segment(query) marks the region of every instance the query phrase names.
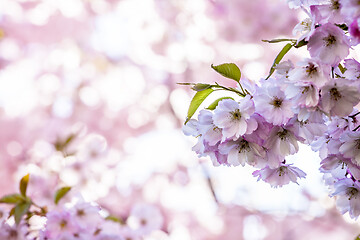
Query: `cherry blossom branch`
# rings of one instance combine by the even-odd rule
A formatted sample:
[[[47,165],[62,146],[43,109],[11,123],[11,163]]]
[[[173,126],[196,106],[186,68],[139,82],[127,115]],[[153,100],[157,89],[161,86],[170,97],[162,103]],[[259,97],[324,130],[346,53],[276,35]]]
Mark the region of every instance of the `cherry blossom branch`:
[[[211,87],[219,88],[221,89],[214,89],[215,91],[220,90],[225,90],[233,92],[237,94],[242,97],[245,97],[247,95],[241,85],[239,84],[243,92],[244,93],[242,93],[236,89],[234,88],[229,87],[229,88],[218,84],[218,83],[215,82],[216,85],[211,85]]]

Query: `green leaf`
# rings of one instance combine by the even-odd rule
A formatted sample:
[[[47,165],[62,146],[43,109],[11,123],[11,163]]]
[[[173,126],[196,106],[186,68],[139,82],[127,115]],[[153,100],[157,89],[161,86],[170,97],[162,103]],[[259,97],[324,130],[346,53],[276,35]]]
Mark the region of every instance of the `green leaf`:
[[[20,223],[21,219],[28,211],[31,205],[31,202],[29,201],[25,201],[27,202],[22,202],[17,204],[15,207],[14,211],[15,223],[18,224]]]
[[[20,192],[25,198],[26,196],[26,192],[29,180],[29,174],[26,175],[21,179],[19,189],[20,187]]]
[[[359,235],[354,239],[356,240],[360,240],[360,235]]]
[[[62,198],[71,190],[71,187],[66,186],[68,187],[63,187],[57,190],[54,196],[54,203],[57,204],[58,204],[58,203],[61,199]]]
[[[231,97],[223,97],[221,98],[220,98],[216,100],[207,107],[206,109],[210,110],[214,110],[217,106],[220,101],[224,99],[230,99],[235,100]]]
[[[209,84],[197,83],[199,84],[196,84],[191,88],[195,91],[202,91],[210,88],[213,87]]]
[[[65,140],[62,140],[58,139],[55,143],[54,145],[57,151],[64,151],[69,144],[75,139],[76,135],[74,134],[70,134]]]
[[[10,195],[6,195],[1,198],[0,199],[0,203],[15,204],[19,203],[20,202],[25,200],[23,196],[19,194],[8,194]]]
[[[281,42],[288,41],[295,43],[296,43],[296,39],[274,39],[270,40],[262,40],[263,42],[272,43],[277,43]]]
[[[198,108],[201,104],[206,98],[208,96],[214,91],[214,90],[210,88],[196,93],[191,102],[189,107],[187,115],[187,120],[186,118],[185,124],[189,121]]]
[[[293,45],[289,43],[287,44],[286,44],[276,57],[271,68],[270,69],[269,74],[266,78],[266,80],[270,78],[270,77],[273,73],[275,70],[275,66],[280,63],[280,62],[286,53],[290,50]]]
[[[9,217],[13,216],[15,212],[15,207],[11,208],[11,209],[9,213]]]
[[[239,82],[241,77],[241,72],[237,65],[233,63],[226,63],[216,66],[215,67],[212,63],[211,68],[212,68],[223,76],[234,80],[237,82]]]
[[[115,222],[122,224],[124,224],[124,221],[121,219],[115,216],[111,215],[108,216],[104,219],[107,220]]]
[[[67,146],[75,137],[75,135],[74,134],[70,134],[66,140],[65,139],[64,145]]]

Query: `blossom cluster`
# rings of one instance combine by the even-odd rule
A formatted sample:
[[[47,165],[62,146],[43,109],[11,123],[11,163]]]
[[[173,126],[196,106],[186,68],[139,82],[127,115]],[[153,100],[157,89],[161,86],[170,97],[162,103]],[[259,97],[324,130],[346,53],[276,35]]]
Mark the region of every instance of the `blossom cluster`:
[[[88,199],[97,199],[102,196],[88,194],[93,191],[101,188],[100,194],[109,190],[102,177],[104,173],[111,174],[106,168],[110,166],[106,163],[110,150],[103,136],[96,134],[86,134],[84,128],[78,126],[71,129],[64,138],[59,138],[52,144],[45,141],[36,141],[33,147],[29,150],[27,163],[20,168],[19,173],[26,171],[31,173],[21,179],[20,186],[20,194],[8,194],[0,198],[0,203],[14,205],[13,210],[0,209],[0,239],[37,239],[42,240],[53,239],[96,239],[103,240],[107,239],[122,240],[128,239],[137,240],[151,238],[151,234],[163,234],[164,218],[160,208],[154,204],[138,201],[133,203],[126,214],[120,216],[112,209],[106,209],[94,201],[84,200],[83,195]],[[59,188],[67,184],[72,185]],[[98,165],[99,161],[103,163]]]
[[[104,210],[94,203],[87,202],[80,198],[74,198],[74,201],[64,205],[58,206],[42,216],[35,213],[26,221],[22,221],[18,224],[15,224],[5,211],[2,215],[0,226],[1,231],[0,234],[0,239],[17,240],[35,239],[44,240],[50,240],[65,239],[72,240],[85,239],[108,240],[123,240],[130,239],[134,240],[147,239],[151,239],[151,235],[161,231],[163,220],[161,213],[157,207],[149,204],[134,205],[126,221],[116,218],[112,216],[104,217]]]
[[[221,86],[223,90],[228,90],[238,93],[238,99],[226,97],[220,99],[206,109],[200,111],[197,120],[189,119],[183,129],[185,134],[197,137],[198,142],[192,149],[200,156],[209,156],[215,166],[224,165],[231,166],[250,165],[258,169],[252,175],[274,187],[280,187],[291,182],[297,183],[298,179],[305,178],[306,173],[286,161],[287,157],[298,152],[300,143],[310,145],[312,149],[319,152],[322,160],[320,171],[324,173],[325,181],[332,191],[331,196],[336,196],[338,209],[343,213],[349,212],[351,218],[357,218],[360,214],[360,135],[358,131],[360,124],[359,111],[356,107],[360,101],[360,64],[356,59],[348,57],[350,52],[360,41],[360,6],[358,1],[344,0],[324,1],[320,0],[306,1],[289,0],[290,8],[300,8],[309,16],[294,27],[293,33],[301,36],[296,39],[273,39],[270,43],[290,41],[278,55],[268,77],[255,82],[240,78],[237,67],[231,64],[223,64],[213,68],[219,73],[238,82],[238,88],[229,88]],[[290,49],[303,47],[307,47],[310,57],[303,59],[294,64],[291,60],[279,62]],[[219,90],[220,85],[196,85],[192,88],[199,93],[203,91]]]
[[[110,170],[111,164],[107,162],[111,151],[104,137],[98,134],[88,134],[82,125],[76,125],[53,143],[42,140],[37,140],[27,154],[27,162],[18,169],[19,174],[25,171],[30,173],[20,180],[20,194],[8,194],[0,198],[0,203],[14,205],[12,210],[0,209],[0,239],[29,239],[46,240],[75,239],[121,240],[130,239],[134,240],[151,239],[153,234],[167,235],[162,231],[164,224],[164,217],[160,208],[154,204],[143,202],[139,199],[131,205],[125,214],[119,215],[115,210],[100,206],[95,200],[107,194],[111,185],[105,182],[113,181]]]

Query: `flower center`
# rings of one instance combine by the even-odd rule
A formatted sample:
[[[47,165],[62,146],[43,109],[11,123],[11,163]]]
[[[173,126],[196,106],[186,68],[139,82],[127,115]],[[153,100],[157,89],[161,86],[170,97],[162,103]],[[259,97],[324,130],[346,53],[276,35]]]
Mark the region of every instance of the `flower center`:
[[[99,155],[97,151],[93,150],[90,151],[90,156],[93,158],[95,158]]]
[[[335,88],[331,88],[330,91],[330,96],[332,100],[338,101],[342,96],[337,89],[338,88],[333,87]]]
[[[310,87],[309,86],[305,86],[302,91],[302,95],[303,94],[308,92]]]
[[[281,166],[280,168],[279,166],[278,173],[280,177],[285,175],[286,173],[286,167],[285,166]]]
[[[302,20],[301,24],[304,28],[304,30],[310,30],[311,28],[311,22],[309,22],[309,19],[307,19],[303,21]]]
[[[284,130],[278,132],[277,135],[281,140],[286,140],[286,139],[288,135],[288,131],[286,129],[282,129]]]
[[[334,44],[335,44],[336,40],[335,36],[331,35],[328,36],[324,38],[323,39],[325,43],[325,46],[328,47]]]
[[[239,153],[246,151],[249,151],[249,144],[246,140],[242,139],[240,142],[238,147]]]
[[[358,149],[360,149],[360,139],[356,139],[358,140],[355,140],[355,147]]]
[[[80,216],[81,217],[85,215],[85,213],[83,209],[79,209],[78,211],[77,209],[77,216]]]
[[[214,126],[213,129],[214,132],[221,132],[221,129],[216,126]]]
[[[9,237],[14,238],[18,236],[18,235],[17,231],[12,229],[12,230],[9,231]]]
[[[309,120],[305,120],[307,121],[299,121],[301,127],[303,127],[303,126],[308,124],[309,122]]]
[[[241,114],[239,110],[240,109],[236,109],[233,113],[232,111],[232,116],[233,120],[239,120],[241,118]]]
[[[331,2],[331,6],[333,10],[339,10],[341,5],[340,6],[340,2],[337,0],[332,0]]]
[[[95,232],[94,231],[94,236],[98,235],[101,231],[101,229],[97,228]]]
[[[358,190],[358,189],[351,187],[347,189],[347,195],[349,196],[348,200],[352,200],[350,199],[354,197],[356,198],[359,191]]]
[[[145,219],[141,219],[140,221],[140,225],[145,226],[147,224],[147,220]]]
[[[309,63],[308,67],[307,65],[306,68],[306,72],[308,75],[308,77],[312,77],[312,75],[314,75],[318,72],[317,68],[313,63]]]
[[[275,108],[280,108],[282,104],[283,100],[277,97],[274,97],[273,101],[269,104],[273,105]]]
[[[60,223],[60,228],[63,229],[67,226],[67,221],[66,220],[62,220]]]

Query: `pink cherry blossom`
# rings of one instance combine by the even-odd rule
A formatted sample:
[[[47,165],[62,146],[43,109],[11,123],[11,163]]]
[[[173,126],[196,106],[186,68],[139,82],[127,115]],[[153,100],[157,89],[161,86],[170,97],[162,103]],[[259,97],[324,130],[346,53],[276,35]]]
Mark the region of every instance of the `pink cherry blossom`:
[[[304,83],[301,87],[300,83],[299,85],[289,85],[286,89],[286,96],[293,101],[294,101],[294,105],[298,105],[300,107],[312,107],[317,106],[317,105],[319,101],[319,90],[315,85],[309,84]]]
[[[323,111],[328,112],[331,116],[336,115],[342,117],[349,115],[353,110],[354,106],[359,103],[360,99],[360,94],[358,90],[346,85],[342,86],[335,82],[330,83],[321,88],[321,101],[320,105]]]
[[[128,220],[127,218],[127,223],[129,227],[135,230],[139,233],[143,235],[149,234],[151,232],[155,230],[161,229],[163,227],[164,221],[163,217],[159,209],[155,206],[147,204],[135,204],[131,211]]]
[[[340,153],[341,153],[346,157],[351,159],[353,163],[359,166],[360,166],[360,132],[356,132],[348,131],[343,133],[343,134],[340,138],[340,140],[342,144],[339,149]]]
[[[358,1],[354,0],[342,0],[340,1],[341,5],[341,12],[346,18],[351,19],[355,18],[355,17],[359,16],[360,12],[360,5]]]
[[[210,111],[202,110],[199,112],[198,119],[198,130],[201,135],[202,135],[203,139],[209,143],[209,145],[213,146],[221,140],[223,136],[222,134],[222,130],[214,124],[213,119],[213,113]]]
[[[304,178],[306,175],[303,171],[296,167],[292,166],[290,165],[292,164],[282,164],[278,167],[273,169],[269,167],[266,167],[260,170],[253,172],[253,176],[258,177],[258,182],[260,179],[262,180],[269,183],[272,187],[280,187],[287,184],[291,182],[297,183],[297,179],[300,178]]]
[[[65,237],[73,237],[74,235],[75,234],[79,232],[80,228],[72,217],[70,213],[64,209],[61,210],[63,211],[53,211],[47,214],[47,221],[45,229],[45,234],[47,238],[54,239],[62,239]]]
[[[223,136],[222,141],[224,141],[227,139],[236,139],[245,134],[249,134],[256,130],[257,126],[257,122],[252,116],[255,110],[254,105],[248,94],[246,97],[241,100],[239,104],[235,101],[230,99],[226,99],[222,100],[214,111],[213,121],[216,126],[222,129]]]
[[[222,154],[224,154],[228,155],[227,161],[230,165],[235,166],[241,165],[240,164],[245,167],[245,162],[246,163],[253,166],[258,165],[258,162],[265,158],[265,152],[263,148],[257,144],[248,141],[243,138],[241,138],[235,141],[230,141],[222,143],[219,145],[219,149]]]
[[[340,180],[334,184],[335,190],[332,195],[333,196],[337,196],[336,204],[339,209],[342,213],[343,214],[347,212],[349,212],[350,216],[353,218],[357,218],[360,214],[360,200],[359,202],[360,194],[360,187],[358,182],[350,179],[342,179]]]
[[[258,89],[255,94],[254,99],[256,112],[260,114],[269,122],[273,124],[278,125],[286,124],[288,121],[294,114],[292,110],[292,105],[290,100],[286,98],[285,94],[279,87],[272,85],[271,87],[270,84],[265,84],[268,85]],[[271,81],[277,81],[275,80],[268,80]]]
[[[269,136],[264,145],[264,147],[273,151],[274,153],[284,157],[291,154],[295,154],[298,150],[299,149],[296,137],[295,137],[294,133],[289,130],[282,127],[276,126],[271,130],[271,131]]]
[[[338,27],[330,23],[327,23],[315,29],[314,33],[312,34],[310,38],[307,46],[310,53],[311,57],[319,61],[324,64],[329,65],[333,67],[337,66],[342,59],[349,55],[349,48],[350,46],[347,37],[342,30]]]
[[[302,40],[308,41],[309,38],[315,30],[315,22],[310,18],[306,18],[300,22],[295,26],[293,30],[293,34],[294,36],[299,33],[302,35],[298,38],[298,42]]]
[[[22,223],[19,225],[12,225],[12,226],[4,222],[1,222],[0,225],[0,239],[13,240],[26,240],[28,239],[26,235],[27,235],[28,230],[26,225],[23,223]]]
[[[302,61],[298,62],[296,68],[290,71],[288,79],[289,82],[293,84],[298,86],[299,85],[301,86],[307,83],[307,85],[312,85],[312,84],[320,88],[321,87],[325,85],[329,80],[328,81],[329,75],[329,71],[327,71],[322,67],[315,61],[312,59],[305,59]]]
[[[360,79],[360,63],[354,59],[345,59],[344,62],[344,67],[347,69],[344,74],[343,74],[345,78],[352,81],[358,81],[356,80]]]
[[[210,158],[214,166],[227,165],[229,165],[228,160],[228,155],[226,154],[221,153],[221,152],[219,148],[220,143],[215,146],[212,147],[210,146],[204,151],[206,155],[208,155]]]
[[[344,22],[344,17],[341,13],[341,4],[339,0],[333,0],[329,2],[331,3],[319,5],[314,5],[310,6],[311,12],[311,13],[314,17],[314,21],[319,24],[329,23],[340,24]]]
[[[351,36],[351,44],[354,45],[358,45],[356,44],[360,43],[360,17],[358,17],[353,20],[354,21],[350,24],[349,28],[349,32]]]
[[[182,129],[183,133],[187,136],[192,136],[197,137],[195,136],[199,135],[198,131],[197,127],[198,129],[198,121],[194,119],[190,119],[186,124],[182,126]]]
[[[70,210],[71,213],[73,217],[72,218],[74,219],[81,229],[94,233],[96,230],[98,226],[102,221],[102,219],[99,213],[100,209],[98,206],[95,206],[87,202],[82,202],[80,201],[74,205]]]
[[[333,171],[341,172],[340,174],[341,178],[345,177],[348,173],[349,174],[356,179],[360,179],[360,169],[357,165],[352,163],[348,158],[344,158],[341,154],[335,155],[331,154],[326,157],[326,158],[322,160],[320,164],[321,164],[320,171],[325,172],[323,173],[329,172],[333,174],[331,175],[339,174],[337,173],[333,173]]]
[[[326,129],[327,126],[323,123],[316,122],[312,121],[312,118],[311,118],[300,120],[298,115],[297,115],[289,121],[289,128],[293,131],[295,135],[302,139],[304,143],[310,144],[318,137],[323,136],[327,128]]]

